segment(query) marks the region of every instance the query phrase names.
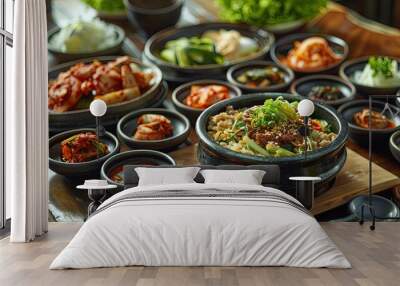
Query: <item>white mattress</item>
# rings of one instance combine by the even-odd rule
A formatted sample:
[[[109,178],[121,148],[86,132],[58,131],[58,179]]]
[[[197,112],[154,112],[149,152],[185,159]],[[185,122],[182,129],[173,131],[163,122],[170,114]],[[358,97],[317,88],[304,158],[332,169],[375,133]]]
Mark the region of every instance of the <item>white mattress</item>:
[[[218,184],[183,184],[146,187],[137,187],[126,190],[112,197],[102,204],[98,213],[89,218],[69,244],[51,264],[50,269],[108,267],[135,265],[158,266],[277,266],[350,268],[350,264],[313,217],[295,207],[276,200],[265,200],[260,198],[212,197],[189,197],[153,198],[133,200],[118,200],[136,192],[177,190],[206,192],[211,189],[221,191],[258,190],[278,195],[299,204],[296,200],[278,190],[261,186]]]

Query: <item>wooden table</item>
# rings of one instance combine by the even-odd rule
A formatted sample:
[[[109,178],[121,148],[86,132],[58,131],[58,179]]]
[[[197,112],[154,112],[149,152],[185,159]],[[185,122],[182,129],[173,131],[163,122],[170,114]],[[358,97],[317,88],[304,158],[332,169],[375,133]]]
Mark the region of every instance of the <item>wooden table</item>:
[[[350,58],[374,54],[382,54],[400,57],[400,31],[364,20],[338,4],[330,4],[325,13],[308,24],[305,30],[331,34],[338,36],[347,41],[350,47]],[[347,145],[348,149],[348,159],[342,171],[338,174],[336,182],[331,190],[317,198],[313,210],[313,214],[318,214],[344,204],[358,194],[367,193],[368,187],[368,163],[367,159],[368,153],[367,149],[349,141]],[[59,175],[49,171],[50,177],[50,199],[49,203],[50,219],[58,221],[82,221],[86,215],[88,202],[86,193],[74,190],[76,184]],[[400,183],[400,164],[394,160],[387,148],[381,148],[386,150],[374,152],[373,159],[373,193],[389,189],[397,190]],[[206,21],[217,21],[217,15],[214,1],[204,0],[187,0],[187,4],[183,14],[181,22],[185,24]],[[196,158],[197,138],[193,130],[189,140],[194,144],[170,153],[177,163],[182,165],[199,163]],[[126,28],[127,36],[131,41],[128,48],[139,53],[143,48],[144,42],[127,23],[118,23]]]

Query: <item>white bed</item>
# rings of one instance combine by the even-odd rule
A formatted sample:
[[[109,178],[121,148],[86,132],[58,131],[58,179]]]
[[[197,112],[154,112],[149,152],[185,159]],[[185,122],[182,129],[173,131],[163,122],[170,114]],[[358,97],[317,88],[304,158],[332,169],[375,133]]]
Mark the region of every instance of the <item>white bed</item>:
[[[156,266],[277,266],[351,268],[350,263],[327,235],[316,220],[292,197],[276,189],[257,185],[219,184],[209,184],[189,183],[170,185],[140,186],[124,190],[103,203],[95,214],[87,220],[70,243],[51,264],[50,269],[108,267],[135,265]]]

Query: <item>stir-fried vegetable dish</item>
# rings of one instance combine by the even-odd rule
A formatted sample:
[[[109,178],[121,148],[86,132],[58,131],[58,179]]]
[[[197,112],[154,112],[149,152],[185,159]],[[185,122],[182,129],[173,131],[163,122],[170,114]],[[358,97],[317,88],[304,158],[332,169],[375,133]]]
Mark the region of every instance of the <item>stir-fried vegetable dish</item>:
[[[89,64],[79,63],[71,67],[68,71],[60,73],[56,79],[49,82],[48,97],[48,108],[57,112],[64,112],[72,110],[88,108],[92,99],[101,99],[108,104],[114,104],[130,100],[139,97],[151,87],[151,81],[153,77],[153,72],[143,72],[128,56],[120,57],[113,61],[104,64],[96,60]]]
[[[161,51],[160,56],[164,61],[183,67],[202,65],[219,64],[224,64],[225,62],[239,58],[246,57],[258,51],[258,45],[254,40],[243,36],[238,32],[233,30],[228,31],[224,30],[215,31],[211,30],[206,32],[200,37],[193,37],[189,38],[183,37],[167,42],[163,50]]]
[[[320,119],[311,118],[308,128],[308,139],[306,143],[301,132],[304,128],[303,121],[297,111],[297,106],[298,102],[288,102],[280,97],[276,99],[267,99],[263,105],[253,107],[246,109],[235,109],[228,107],[226,111],[213,116],[209,120],[207,130],[210,137],[221,146],[237,152],[258,156],[279,157],[295,156],[303,153],[305,149],[312,151],[329,145],[336,137],[327,121]]]
[[[205,109],[214,104],[218,102],[229,98],[229,91],[228,87],[221,85],[192,85],[191,88],[190,94],[185,98],[184,103],[188,106],[193,107],[191,108]]]
[[[62,161],[70,163],[77,163],[86,162],[97,158],[97,156],[102,157],[109,153],[108,146],[103,143],[98,141],[95,134],[92,132],[85,132],[74,135],[62,141],[60,145]]]

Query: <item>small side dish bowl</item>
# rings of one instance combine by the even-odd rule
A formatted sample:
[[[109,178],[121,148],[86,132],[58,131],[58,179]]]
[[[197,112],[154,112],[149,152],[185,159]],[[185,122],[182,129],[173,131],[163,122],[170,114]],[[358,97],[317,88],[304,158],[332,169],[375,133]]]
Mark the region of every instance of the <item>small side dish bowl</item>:
[[[98,177],[102,165],[106,160],[119,152],[120,148],[120,144],[116,136],[108,132],[99,140],[108,146],[109,153],[97,159],[79,163],[70,163],[62,161],[60,145],[62,141],[74,135],[84,132],[96,132],[96,130],[91,128],[86,128],[84,129],[76,129],[60,133],[54,136],[49,139],[49,168],[56,173],[69,177],[89,178],[90,176],[94,176]]]
[[[162,150],[171,149],[178,146],[186,141],[190,133],[190,122],[186,117],[178,112],[170,110],[157,108],[148,108],[135,111],[128,114],[121,118],[117,125],[117,134],[121,141],[125,143],[128,147],[138,149],[136,148],[156,150]],[[158,140],[138,140],[133,138],[137,128],[137,119],[143,114],[153,114],[162,115],[166,117],[170,120],[173,127],[173,135],[164,139]]]
[[[354,79],[355,72],[361,72],[368,63],[369,57],[362,57],[358,58],[344,62],[341,66],[339,71],[339,75],[345,80],[350,82],[354,84],[358,94],[363,95],[394,95],[400,88],[400,84],[396,86],[382,87],[365,85],[358,82]],[[396,60],[400,67],[400,58],[388,57],[391,59]]]
[[[322,87],[328,86],[331,87],[338,88],[341,93],[343,97],[339,99],[330,101],[319,99],[311,99],[313,100],[327,104],[331,106],[336,107],[353,100],[355,97],[356,90],[353,84],[340,78],[336,76],[328,75],[312,75],[305,77],[301,78],[293,82],[290,88],[291,93],[297,95],[304,97],[308,97],[313,88],[321,86]]]
[[[96,57],[113,55],[121,53],[122,46],[125,39],[125,33],[123,29],[116,25],[108,23],[107,25],[110,25],[114,31],[116,39],[114,45],[108,48],[96,51],[85,53],[76,53],[64,52],[59,50],[52,46],[53,45],[48,44],[48,51],[52,54],[57,58],[58,62],[66,62],[79,59],[83,59]],[[52,37],[56,35],[60,30],[59,26],[49,31],[48,36],[48,43],[50,43]]]
[[[341,56],[340,60],[333,64],[325,67],[312,69],[308,70],[292,69],[296,75],[301,75],[318,74],[322,73],[327,74],[331,74],[336,72],[341,64],[344,62],[348,55],[349,51],[349,47],[345,41],[337,37],[330,35],[321,34],[305,33],[300,33],[287,36],[279,40],[272,46],[270,54],[273,61],[283,66],[282,58],[287,56],[288,53],[293,47],[294,42],[303,41],[311,37],[320,37],[324,39],[328,42],[329,46],[336,54]]]
[[[153,0],[149,1],[141,0],[124,0],[124,3],[128,11],[128,19],[131,24],[143,32],[148,36],[164,29],[175,25],[179,20],[184,2],[184,0]]]
[[[396,160],[400,163],[400,131],[395,131],[391,136],[389,142],[389,147],[392,154]]]
[[[354,117],[355,113],[359,112],[366,108],[369,108],[369,100],[354,100],[343,105],[339,107],[338,112],[348,122],[349,128],[349,137],[354,141],[363,146],[368,146],[369,128],[364,128],[359,126],[355,124]],[[400,114],[391,114],[388,110],[383,114],[395,124],[395,128],[377,129],[371,129],[372,133],[372,138],[373,142],[379,142],[373,147],[382,146],[382,142],[388,142],[390,137],[392,133],[400,129]],[[385,107],[385,103],[380,101],[372,101],[372,111],[382,112]],[[389,106],[395,111],[396,107],[392,105]]]
[[[286,91],[291,82],[294,80],[294,73],[288,68],[284,66],[277,64],[273,62],[265,61],[252,61],[232,66],[227,72],[227,78],[229,82],[238,87],[245,93],[256,93],[263,92],[282,91]],[[250,87],[245,84],[238,81],[239,76],[247,71],[255,69],[269,68],[270,67],[275,68],[283,74],[284,82],[279,84],[273,84],[269,86],[265,87]]]
[[[223,85],[229,89],[229,98],[240,96],[242,93],[239,88],[233,85],[223,81],[215,80],[200,80],[184,84],[178,87],[173,91],[172,96],[172,101],[174,106],[178,111],[186,116],[190,120],[192,124],[196,124],[195,123],[198,117],[205,109],[194,108],[189,106],[184,103],[185,99],[189,96],[191,91],[191,87],[195,85],[203,86],[212,85]]]
[[[176,164],[173,158],[166,154],[158,151],[150,150],[132,150],[117,154],[111,157],[105,161],[101,168],[101,178],[108,181],[110,184],[114,184],[118,186],[116,191],[121,191],[124,187],[123,167],[126,165],[146,165],[153,166],[166,165],[170,165],[174,166]]]

